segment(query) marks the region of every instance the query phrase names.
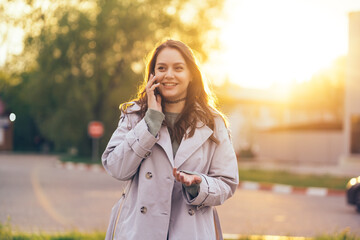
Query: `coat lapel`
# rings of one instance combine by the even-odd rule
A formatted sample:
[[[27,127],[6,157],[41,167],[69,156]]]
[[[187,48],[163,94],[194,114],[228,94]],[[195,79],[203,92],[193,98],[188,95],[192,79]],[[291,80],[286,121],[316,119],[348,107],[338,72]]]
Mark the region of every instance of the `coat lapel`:
[[[157,144],[161,146],[165,152],[171,165],[172,166],[174,167],[173,151],[172,148],[170,135],[166,126],[162,125],[164,126],[161,126],[159,134],[159,139],[157,142]]]
[[[202,146],[205,141],[210,137],[213,132],[208,126],[204,125],[204,126],[200,125],[201,127],[198,126],[195,131],[193,137],[189,138],[183,138],[175,157],[175,161],[174,163],[175,167],[179,168],[198,148]]]

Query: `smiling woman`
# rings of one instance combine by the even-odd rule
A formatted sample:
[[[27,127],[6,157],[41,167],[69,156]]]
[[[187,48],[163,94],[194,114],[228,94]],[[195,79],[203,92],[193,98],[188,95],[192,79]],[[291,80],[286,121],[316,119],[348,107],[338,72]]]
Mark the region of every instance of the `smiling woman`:
[[[220,224],[215,208],[233,195],[238,183],[237,160],[223,115],[212,104],[212,93],[205,90],[205,83],[191,49],[181,41],[167,40],[154,48],[149,57],[142,87],[139,89],[137,98],[121,105],[121,115],[118,127],[114,132],[102,156],[102,163],[107,172],[116,179],[130,182],[122,197],[113,209],[106,239],[222,239]]]
[[[360,4],[350,1],[344,2],[316,0],[314,1],[288,0],[276,0],[272,1],[260,0],[244,0],[240,1],[228,0],[225,9],[228,16],[228,20],[221,23],[222,32],[220,38],[224,47],[222,52],[214,53],[211,58],[213,62],[208,64],[207,71],[209,75],[222,80],[226,77],[231,81],[244,87],[261,88],[267,88],[273,85],[286,85],[292,82],[309,80],[313,74],[327,66],[340,55],[345,55],[347,51],[347,11],[360,8]],[[225,67],[212,68],[214,64]],[[220,72],[214,72],[216,68]]]

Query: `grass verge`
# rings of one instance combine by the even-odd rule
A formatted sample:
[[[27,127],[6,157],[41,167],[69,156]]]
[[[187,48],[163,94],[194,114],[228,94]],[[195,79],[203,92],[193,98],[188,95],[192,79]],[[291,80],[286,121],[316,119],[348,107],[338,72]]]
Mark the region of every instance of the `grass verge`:
[[[46,233],[27,233],[13,230],[9,218],[8,221],[4,224],[0,222],[0,239],[3,240],[101,240],[105,239],[105,232],[101,232],[83,233],[76,231],[61,233],[52,234]],[[326,234],[313,237],[302,237],[280,236],[254,235],[248,235],[228,234],[224,234],[225,240],[360,240],[360,236],[355,235],[347,230],[330,235]]]
[[[11,225],[9,220],[4,224],[3,225],[0,221],[0,239],[3,240],[101,240],[105,239],[105,233],[103,232],[83,233],[75,231],[68,232],[62,233],[48,234],[50,233],[28,233],[20,231],[14,231]]]
[[[289,185],[299,187],[316,187],[327,188],[332,189],[345,190],[349,178],[345,177],[339,177],[328,175],[324,175],[296,174],[284,171],[272,171],[268,170],[248,169],[239,169],[239,181],[252,181],[262,183],[273,183]]]

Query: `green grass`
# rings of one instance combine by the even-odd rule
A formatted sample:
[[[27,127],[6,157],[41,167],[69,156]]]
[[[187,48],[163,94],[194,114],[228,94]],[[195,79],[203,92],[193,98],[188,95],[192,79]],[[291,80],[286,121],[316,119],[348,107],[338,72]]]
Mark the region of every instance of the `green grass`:
[[[3,240],[103,240],[105,237],[105,232],[101,232],[83,233],[76,231],[61,233],[52,234],[48,233],[27,233],[13,230],[9,220],[4,224],[0,223],[0,239]],[[243,236],[232,238],[225,238],[225,240],[360,240],[360,237],[347,231],[343,231],[332,235],[323,235],[312,237],[301,237],[279,236],[271,236],[253,235]]]
[[[251,181],[265,183],[273,183],[289,185],[299,187],[319,187],[333,189],[344,190],[349,179],[350,178],[344,177],[337,177],[329,175],[322,175],[296,174],[284,171],[272,171],[268,170],[248,169],[239,169],[239,181]]]
[[[314,240],[360,240],[360,236],[358,236],[354,234],[349,233],[345,231],[343,232],[338,234],[332,235],[323,235],[315,237]]]
[[[12,233],[11,235],[7,235],[3,236],[0,232],[0,239],[7,240],[101,240],[105,239],[105,233],[85,233],[73,232],[69,232],[67,233],[49,234],[43,233],[37,234],[39,233]]]
[[[52,233],[54,234],[46,233],[28,233],[16,230],[14,230],[11,225],[9,220],[4,224],[0,223],[0,239],[3,240],[102,240],[106,237],[104,232],[81,233],[77,231],[73,231],[62,233]]]

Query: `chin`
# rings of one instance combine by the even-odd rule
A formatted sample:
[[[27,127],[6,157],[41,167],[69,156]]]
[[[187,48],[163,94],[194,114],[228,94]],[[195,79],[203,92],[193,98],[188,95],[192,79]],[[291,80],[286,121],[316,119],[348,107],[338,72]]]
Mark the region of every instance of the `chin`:
[[[169,100],[173,100],[177,99],[177,96],[172,94],[161,93],[161,96],[166,99]]]

